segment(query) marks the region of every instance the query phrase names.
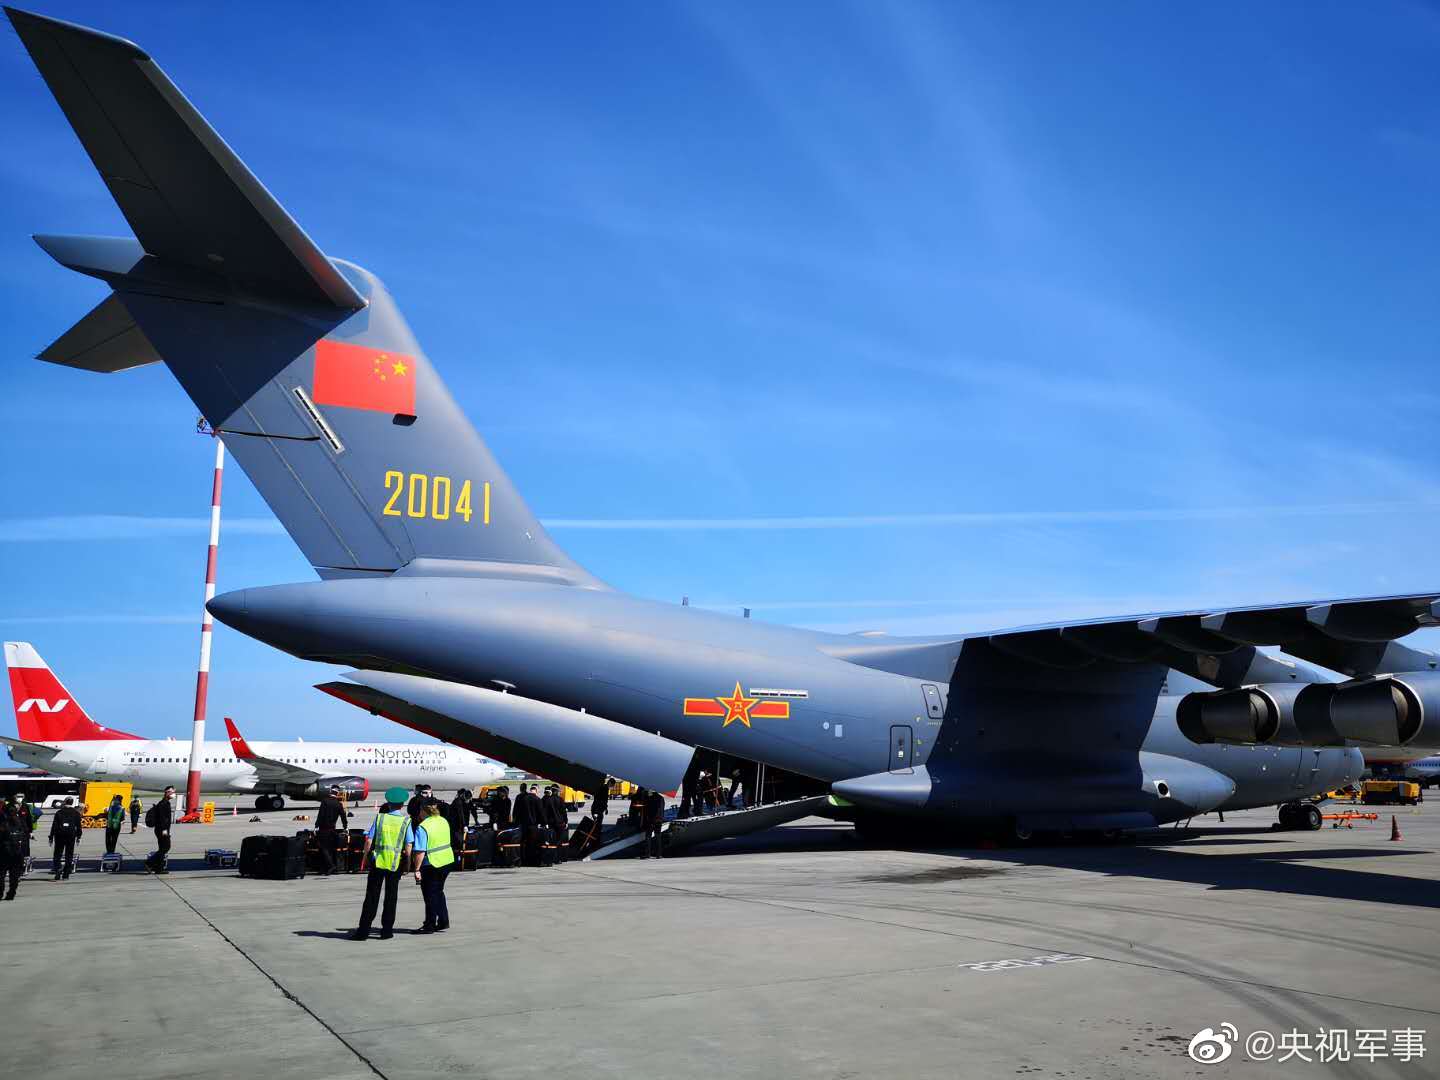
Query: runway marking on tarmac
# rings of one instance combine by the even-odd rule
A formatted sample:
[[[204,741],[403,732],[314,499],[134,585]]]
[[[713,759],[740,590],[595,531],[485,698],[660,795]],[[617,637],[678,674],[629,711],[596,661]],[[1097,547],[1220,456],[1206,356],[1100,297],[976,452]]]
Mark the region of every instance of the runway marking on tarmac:
[[[1021,970],[1045,966],[1087,961],[1095,958],[1090,956],[1062,953],[1053,953],[1018,959],[1009,959],[959,964],[959,968],[976,972],[987,973],[991,972]]]

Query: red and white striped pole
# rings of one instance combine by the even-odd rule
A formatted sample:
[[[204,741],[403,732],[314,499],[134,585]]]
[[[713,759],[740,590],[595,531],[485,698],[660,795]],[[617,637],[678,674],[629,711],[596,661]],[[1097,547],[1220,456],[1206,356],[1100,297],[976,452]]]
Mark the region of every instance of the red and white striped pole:
[[[213,623],[207,604],[215,595],[225,447],[216,433],[214,437],[216,449],[213,481],[208,552],[206,566],[200,649],[193,719],[193,730],[186,789],[186,815],[199,813],[201,806],[201,767],[203,754]]]

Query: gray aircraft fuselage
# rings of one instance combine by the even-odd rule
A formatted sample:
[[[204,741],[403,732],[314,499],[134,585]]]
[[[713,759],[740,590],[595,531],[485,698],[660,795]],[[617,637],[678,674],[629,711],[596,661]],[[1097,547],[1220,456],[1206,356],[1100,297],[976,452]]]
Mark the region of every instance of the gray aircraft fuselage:
[[[911,809],[977,819],[1144,810],[1162,821],[1187,817],[1197,809],[1181,793],[1186,766],[1215,771],[1234,785],[1204,809],[1271,805],[1327,790],[1360,775],[1360,751],[1194,744],[1174,725],[1176,695],[1200,686],[1181,674],[1153,667],[1126,687],[1122,704],[1107,702],[1103,711],[1129,718],[1097,730],[1085,708],[1032,723],[1022,716],[979,730],[953,695],[942,658],[935,679],[880,670],[834,656],[893,639],[824,634],[634,597],[605,589],[477,577],[415,578],[402,573],[381,578],[346,579],[248,589],[222,595],[211,604],[216,617],[250,635],[304,658],[407,671],[476,686],[506,685],[524,697],[594,714],[628,726],[832,782],[893,771],[924,770],[935,790]],[[1151,786],[1164,778],[1177,795],[1157,799]],[[898,739],[909,758],[894,770]]]

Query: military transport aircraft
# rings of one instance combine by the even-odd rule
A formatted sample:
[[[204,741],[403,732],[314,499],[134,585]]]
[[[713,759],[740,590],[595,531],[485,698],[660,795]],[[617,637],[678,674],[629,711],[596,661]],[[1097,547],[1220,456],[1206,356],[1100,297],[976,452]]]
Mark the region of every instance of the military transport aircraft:
[[[325,256],[140,47],[115,37],[11,9],[12,23],[134,232],[120,237],[37,235],[39,246],[62,265],[105,282],[112,292],[40,358],[104,373],[162,361],[217,430],[321,579],[231,592],[211,602],[217,619],[299,657],[356,669],[321,688],[348,701],[585,789],[607,771],[662,790],[675,788],[698,746],[771,765],[818,782],[859,815],[913,815],[1006,828],[1022,839],[1039,829],[1123,831],[1226,808],[1280,805],[1282,821],[1319,825],[1299,800],[1357,778],[1362,746],[1440,743],[1440,678],[1436,658],[1395,641],[1440,619],[1440,593],[1104,619],[917,640],[809,632],[627,596],[580,567],[547,534],[448,392],[382,283],[366,268]]]

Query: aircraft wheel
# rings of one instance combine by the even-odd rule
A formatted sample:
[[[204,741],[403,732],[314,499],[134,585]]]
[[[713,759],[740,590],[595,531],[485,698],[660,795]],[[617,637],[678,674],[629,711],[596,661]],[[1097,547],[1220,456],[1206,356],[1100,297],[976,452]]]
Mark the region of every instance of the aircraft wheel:
[[[283,797],[278,795],[272,795],[270,798],[270,809],[277,811],[285,809],[285,801]]]
[[[1301,820],[1304,828],[1310,831],[1315,831],[1321,829],[1323,822],[1322,816],[1318,806],[1310,805],[1303,808]]]
[[[266,795],[256,796],[255,803],[255,809],[258,811],[264,811],[270,809],[270,797]]]

